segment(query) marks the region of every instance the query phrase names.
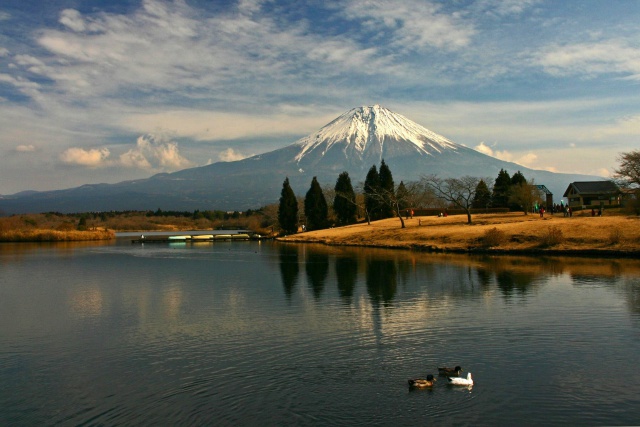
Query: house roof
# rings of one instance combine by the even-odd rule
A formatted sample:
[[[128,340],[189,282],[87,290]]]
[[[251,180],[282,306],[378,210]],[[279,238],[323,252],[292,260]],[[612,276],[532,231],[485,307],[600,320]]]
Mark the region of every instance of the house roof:
[[[536,187],[547,195],[553,195],[549,189],[544,185],[538,184],[540,185],[536,185]]]
[[[619,187],[615,183],[611,181],[604,180],[602,181],[590,181],[574,182],[569,185],[563,196],[565,198],[573,187],[575,193],[580,194],[608,194],[620,192]]]

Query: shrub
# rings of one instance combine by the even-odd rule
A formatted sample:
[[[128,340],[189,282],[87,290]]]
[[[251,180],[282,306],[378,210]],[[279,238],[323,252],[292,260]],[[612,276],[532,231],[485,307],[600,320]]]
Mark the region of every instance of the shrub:
[[[75,229],[75,227],[73,223],[69,222],[63,222],[56,227],[55,230],[60,231],[70,231]]]
[[[610,229],[609,237],[608,240],[611,245],[613,245],[617,244],[621,242],[623,238],[623,234],[621,229],[617,227]]]
[[[503,231],[499,230],[495,227],[486,231],[483,235],[482,242],[485,247],[491,247],[498,246],[502,244],[507,240],[507,236]]]
[[[551,226],[547,231],[541,238],[541,245],[544,247],[548,247],[558,245],[564,242],[565,240],[564,236],[561,229],[555,226]]]

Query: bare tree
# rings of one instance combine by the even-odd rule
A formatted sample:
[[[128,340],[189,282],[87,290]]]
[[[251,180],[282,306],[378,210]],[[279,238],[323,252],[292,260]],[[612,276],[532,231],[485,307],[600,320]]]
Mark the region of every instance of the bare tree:
[[[615,170],[615,175],[614,175],[617,184],[631,192],[635,192],[635,200],[632,200],[630,205],[636,214],[640,214],[640,150],[635,150],[630,152],[621,153],[618,159],[620,162],[620,167]]]
[[[542,192],[535,184],[534,179],[527,181],[529,182],[513,185],[510,190],[509,202],[520,207],[524,212],[525,216],[532,209],[534,204],[543,200]]]
[[[403,206],[416,206],[417,201],[423,193],[421,184],[418,182],[410,182],[404,185],[404,190],[400,192],[381,189],[369,194],[376,198],[379,202],[388,206],[398,217],[401,223],[401,228],[405,228],[405,223],[402,215],[401,208]]]
[[[620,167],[615,170],[615,177],[622,186],[634,188],[640,187],[640,150],[635,150],[630,152],[620,154],[618,158],[620,162]]]
[[[476,177],[466,176],[459,178],[440,178],[434,175],[421,176],[421,183],[428,189],[429,189],[438,197],[465,211],[467,215],[468,224],[472,224],[471,210],[477,186],[481,179]]]
[[[404,185],[404,191],[400,192],[379,188],[370,188],[367,197],[375,200],[378,204],[387,206],[397,215],[401,223],[401,228],[405,228],[405,224],[401,212],[401,206],[405,205],[412,206],[416,206],[415,204],[420,198],[423,192],[420,183],[416,182],[412,182]],[[359,183],[356,189],[356,203],[359,209],[361,209],[367,219],[368,224],[370,224],[371,213],[367,211],[367,205],[364,196],[364,183]],[[335,193],[339,196],[341,194]]]

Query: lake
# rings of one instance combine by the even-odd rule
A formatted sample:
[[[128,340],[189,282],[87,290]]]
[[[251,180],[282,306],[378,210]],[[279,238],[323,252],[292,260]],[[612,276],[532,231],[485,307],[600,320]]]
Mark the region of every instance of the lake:
[[[140,245],[121,240],[116,243],[0,244],[0,425],[346,425],[601,425],[640,424],[640,260],[623,259],[463,256],[374,249],[284,244],[273,242],[160,243]],[[437,366],[459,366],[474,376],[474,387],[453,387],[437,374]],[[432,389],[410,390],[406,380],[435,373],[438,380]]]

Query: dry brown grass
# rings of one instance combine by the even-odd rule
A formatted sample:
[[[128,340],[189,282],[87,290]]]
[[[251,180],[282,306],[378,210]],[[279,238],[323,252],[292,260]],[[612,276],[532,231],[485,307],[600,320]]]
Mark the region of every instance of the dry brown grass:
[[[474,223],[469,226],[466,222],[466,215],[442,217],[416,217],[405,221],[406,228],[402,229],[397,218],[372,222],[370,226],[364,223],[344,227],[301,233],[285,237],[286,241],[313,242],[335,245],[352,245],[458,251],[477,250],[487,246],[484,242],[484,237],[494,229],[503,237],[491,250],[516,251],[548,250],[565,251],[579,251],[584,250],[632,252],[640,251],[640,218],[620,215],[616,216],[609,215],[600,217],[581,216],[567,217],[546,215],[544,219],[537,216],[518,213],[506,214],[478,214],[473,217]],[[619,235],[611,237],[614,229],[620,230]]]
[[[10,230],[0,232],[0,242],[44,242],[67,241],[82,241],[107,240],[115,238],[115,234],[113,231],[103,230],[82,231],[70,230],[34,229],[29,230]]]

